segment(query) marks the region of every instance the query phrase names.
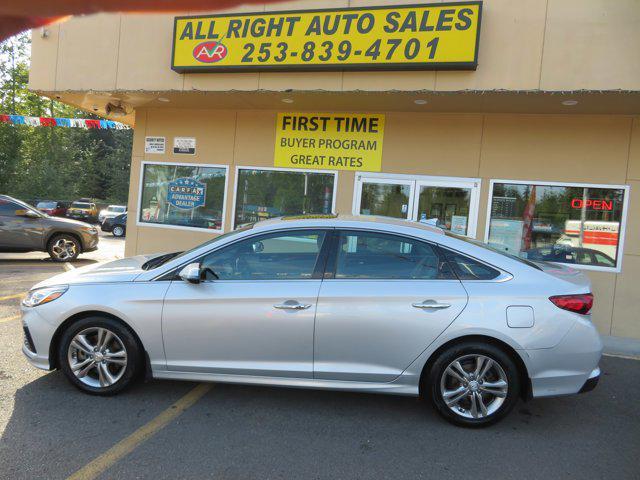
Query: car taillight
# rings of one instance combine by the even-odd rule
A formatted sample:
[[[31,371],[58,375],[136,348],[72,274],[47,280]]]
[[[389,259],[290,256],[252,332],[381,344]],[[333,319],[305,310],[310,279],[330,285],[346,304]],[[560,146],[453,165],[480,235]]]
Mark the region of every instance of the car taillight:
[[[553,296],[548,299],[555,304],[559,308],[584,315],[588,314],[592,308],[594,299],[593,294],[589,293],[590,294],[563,295]]]

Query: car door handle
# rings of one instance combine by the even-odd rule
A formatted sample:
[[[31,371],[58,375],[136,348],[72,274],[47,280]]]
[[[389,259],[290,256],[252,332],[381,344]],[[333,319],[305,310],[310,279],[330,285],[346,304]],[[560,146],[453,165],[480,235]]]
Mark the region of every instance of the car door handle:
[[[424,309],[431,309],[433,310],[450,308],[451,304],[441,303],[436,302],[432,300],[426,300],[426,301],[419,303],[414,303],[411,305],[415,308]]]
[[[284,310],[303,310],[307,309],[311,307],[311,304],[302,304],[295,301],[286,301],[285,303],[279,304],[274,305],[274,308]]]

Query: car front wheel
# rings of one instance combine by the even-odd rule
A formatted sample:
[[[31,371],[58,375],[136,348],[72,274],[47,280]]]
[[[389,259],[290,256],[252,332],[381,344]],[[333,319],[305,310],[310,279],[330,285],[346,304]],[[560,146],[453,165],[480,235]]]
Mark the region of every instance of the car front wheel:
[[[518,369],[513,360],[505,352],[493,345],[473,342],[453,346],[441,353],[434,363],[429,373],[427,390],[430,394],[430,399],[437,411],[448,421],[459,426],[472,427],[488,426],[502,419],[516,404],[519,396],[520,388]]]
[[[74,236],[65,234],[56,235],[49,241],[47,250],[52,260],[59,262],[68,262],[76,259],[80,253],[81,249],[80,243]]]
[[[142,354],[137,342],[130,330],[116,320],[105,317],[89,317],[74,323],[65,330],[59,343],[58,356],[58,363],[68,380],[79,389],[89,394],[106,396],[116,394],[133,383],[140,369]]]
[[[112,231],[112,234],[116,237],[121,237],[125,235],[124,228],[121,226],[115,226]]]

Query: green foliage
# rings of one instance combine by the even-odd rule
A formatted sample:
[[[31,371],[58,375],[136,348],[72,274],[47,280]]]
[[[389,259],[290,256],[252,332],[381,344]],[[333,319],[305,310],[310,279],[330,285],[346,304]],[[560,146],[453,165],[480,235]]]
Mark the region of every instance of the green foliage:
[[[75,128],[45,127],[33,127],[0,123],[0,192],[24,199],[34,199],[39,198],[73,200],[79,197],[88,197],[111,203],[126,203],[128,194],[130,162],[133,130],[87,130]],[[21,34],[0,43],[0,113],[34,116],[82,118],[98,118],[68,105],[39,96],[28,91],[30,40],[29,34]]]

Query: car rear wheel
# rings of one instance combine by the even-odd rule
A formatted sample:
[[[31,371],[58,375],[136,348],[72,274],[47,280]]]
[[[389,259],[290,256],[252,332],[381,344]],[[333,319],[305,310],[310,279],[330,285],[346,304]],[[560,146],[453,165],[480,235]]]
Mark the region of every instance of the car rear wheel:
[[[53,261],[60,262],[68,262],[76,259],[80,253],[81,249],[80,243],[74,236],[66,234],[62,234],[60,235],[56,235],[49,241],[47,250]]]
[[[105,317],[89,317],[74,323],[64,332],[59,345],[58,354],[58,363],[68,380],[75,386],[86,393],[103,396],[114,395],[132,384],[140,370],[142,352],[133,334],[121,323],[113,319]]]
[[[115,226],[112,231],[112,234],[116,237],[121,237],[125,235],[124,228],[121,226]]]
[[[432,403],[440,415],[453,424],[468,427],[482,427],[495,423],[504,417],[516,404],[519,396],[520,385],[518,368],[510,356],[494,345],[475,342],[470,342],[453,346],[441,353],[434,363],[429,373],[427,390]]]

